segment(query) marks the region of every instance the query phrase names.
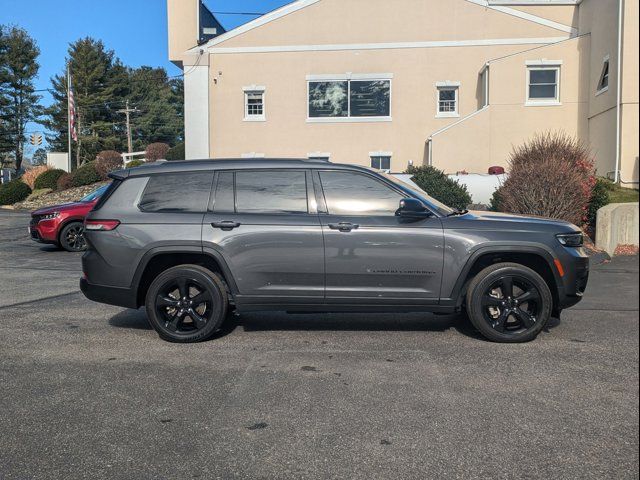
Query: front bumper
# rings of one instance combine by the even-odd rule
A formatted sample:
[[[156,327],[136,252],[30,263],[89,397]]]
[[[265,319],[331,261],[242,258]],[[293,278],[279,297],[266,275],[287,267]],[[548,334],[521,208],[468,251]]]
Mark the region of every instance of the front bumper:
[[[52,244],[58,244],[58,224],[54,219],[48,220],[41,220],[33,216],[28,228],[29,234],[31,239],[39,243]]]
[[[560,310],[572,307],[581,301],[587,288],[590,270],[589,257],[583,249],[565,249],[565,254],[559,258],[564,270],[564,276],[561,277],[561,284],[559,289],[558,308]]]
[[[80,280],[80,288],[86,298],[96,302],[128,308],[137,309],[138,307],[136,293],[131,289],[106,286],[93,284],[89,283],[87,279],[83,277]]]

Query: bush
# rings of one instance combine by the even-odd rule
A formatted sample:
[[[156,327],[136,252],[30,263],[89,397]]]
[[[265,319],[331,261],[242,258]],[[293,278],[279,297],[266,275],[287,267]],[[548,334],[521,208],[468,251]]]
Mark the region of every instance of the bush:
[[[72,173],[71,184],[72,187],[76,187],[93,184],[101,180],[101,177],[98,173],[96,169],[95,162],[90,162],[83,165],[77,169]]]
[[[36,188],[35,187],[35,182],[38,177],[42,174],[50,169],[50,167],[46,165],[41,165],[43,166],[34,167],[27,170],[25,172],[21,177],[22,181],[26,184],[32,189]]]
[[[70,173],[65,172],[64,174],[60,176],[57,182],[56,190],[59,191],[65,190],[71,188],[71,183],[72,177]]]
[[[163,159],[166,159],[166,156],[170,148],[166,143],[153,143],[147,146],[146,151],[145,157],[147,162],[152,162]]]
[[[501,210],[501,191],[502,187],[498,187],[494,192],[490,200],[490,202],[488,208],[489,211],[498,212],[502,211]]]
[[[34,183],[34,190],[45,189],[56,189],[58,180],[65,172],[60,169],[50,169],[40,174],[36,179]]]
[[[461,185],[456,181],[450,178],[443,172],[431,166],[423,166],[419,167],[410,167],[405,173],[413,175],[412,180],[416,184],[429,195],[450,207],[460,209],[465,209],[472,203],[472,199],[465,185]]]
[[[96,157],[95,164],[96,171],[104,181],[108,178],[108,174],[112,172],[123,168],[123,158],[117,151],[111,150],[100,151]]]
[[[0,185],[0,205],[10,205],[24,200],[31,194],[32,190],[29,186],[20,179],[16,179],[7,183]]]
[[[170,161],[185,160],[185,146],[184,141],[171,148],[168,151],[165,158]]]
[[[563,133],[546,133],[535,137],[528,143],[514,149],[509,160],[509,175],[500,189],[493,197],[500,211],[561,219],[582,226],[587,220],[589,202],[595,182],[593,159],[588,148],[575,139]]]
[[[53,190],[50,188],[42,188],[44,189],[39,189],[33,190],[31,194],[28,196],[26,200],[29,201],[35,200],[39,198],[52,192]]]
[[[596,225],[597,211],[610,203],[610,192],[614,185],[611,181],[603,178],[598,178],[593,188],[588,207],[586,223],[593,229]]]
[[[145,165],[145,162],[141,160],[137,160],[138,159],[130,161],[126,164],[126,168],[133,168]]]

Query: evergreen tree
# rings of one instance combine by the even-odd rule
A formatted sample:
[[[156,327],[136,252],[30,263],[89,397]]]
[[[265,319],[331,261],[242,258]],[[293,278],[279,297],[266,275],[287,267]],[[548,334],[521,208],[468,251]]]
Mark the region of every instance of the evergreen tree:
[[[124,106],[124,99],[128,91],[128,71],[115,56],[114,52],[106,49],[102,41],[87,37],[72,43],[69,48],[67,62],[71,75],[71,82],[76,108],[76,127],[78,135],[78,142],[72,142],[72,162],[76,167],[94,159],[97,153],[103,150],[114,150],[123,151],[126,144],[126,131],[119,121],[117,110]],[[66,151],[68,138],[67,89],[66,70],[62,73],[53,77],[52,81],[54,102],[46,111],[48,118],[45,124],[53,134],[46,138],[54,149]]]
[[[40,52],[35,42],[24,29],[16,27],[7,28],[0,26],[0,117],[2,121],[0,125],[0,155],[10,153],[14,160],[16,169],[20,170],[23,161],[24,153],[25,131],[27,123],[38,121],[42,111],[39,101],[41,97],[35,93],[34,81],[39,69],[37,58]]]
[[[154,68],[144,66],[130,71],[130,92],[128,96],[130,106],[138,108],[139,112],[132,115],[132,134],[134,150],[144,150],[148,144],[158,142],[175,145],[182,140],[184,130],[183,113],[183,79],[169,79],[164,68]]]

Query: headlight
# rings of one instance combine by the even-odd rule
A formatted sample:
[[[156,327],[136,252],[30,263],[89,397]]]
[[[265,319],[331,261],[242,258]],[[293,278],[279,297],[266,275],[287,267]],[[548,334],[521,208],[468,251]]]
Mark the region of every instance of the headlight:
[[[59,212],[52,212],[54,213],[46,214],[41,216],[40,221],[44,220],[48,220],[53,219],[59,216]]]
[[[570,234],[560,234],[556,235],[556,237],[560,243],[564,246],[569,247],[579,247],[583,246],[584,238],[582,233],[572,233]]]

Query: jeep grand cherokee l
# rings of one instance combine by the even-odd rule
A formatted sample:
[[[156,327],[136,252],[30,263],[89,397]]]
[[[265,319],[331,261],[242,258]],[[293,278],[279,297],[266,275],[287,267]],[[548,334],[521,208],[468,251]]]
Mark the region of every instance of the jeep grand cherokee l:
[[[81,289],[89,299],[134,309],[144,305],[151,323],[162,338],[180,343],[206,339],[219,329],[231,306],[239,312],[277,310],[292,312],[393,312],[425,311],[441,314],[465,310],[474,326],[488,339],[499,342],[524,342],[535,338],[553,315],[579,302],[585,290],[589,271],[588,257],[582,247],[582,233],[576,226],[562,221],[497,213],[454,211],[420,190],[385,174],[362,167],[309,160],[204,160],[200,161],[164,162],[112,173],[113,182],[86,219],[85,228],[88,250],[84,253]]]

